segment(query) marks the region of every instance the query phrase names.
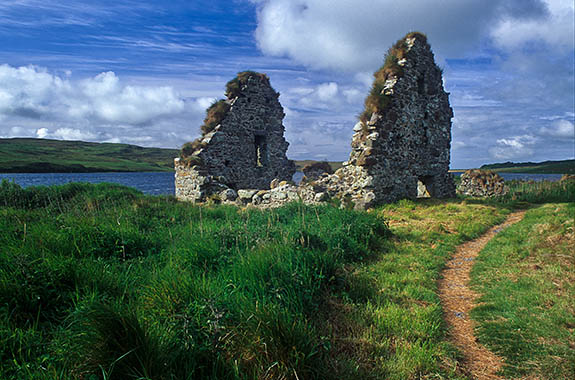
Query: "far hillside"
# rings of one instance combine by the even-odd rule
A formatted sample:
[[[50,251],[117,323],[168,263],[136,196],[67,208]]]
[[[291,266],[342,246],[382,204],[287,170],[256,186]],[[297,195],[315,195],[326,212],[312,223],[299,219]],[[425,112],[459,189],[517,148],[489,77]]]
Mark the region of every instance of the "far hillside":
[[[13,138],[11,139],[0,139],[0,172],[6,173],[77,172],[156,172],[173,170],[173,159],[179,155],[178,149],[147,148],[133,145],[110,143],[100,143],[28,138]]]
[[[559,161],[546,161],[537,163],[531,162],[517,163],[511,162],[488,164],[481,166],[481,169],[497,171],[498,172],[520,173],[563,174],[575,174],[575,160],[561,160]]]
[[[109,143],[101,143],[29,138],[12,138],[10,139],[0,139],[0,173],[71,173],[102,172],[150,172],[173,171],[173,160],[180,155],[179,149],[150,148],[127,144]],[[315,161],[307,160],[303,161],[295,161],[298,170]],[[340,167],[342,162],[329,162],[334,171]]]

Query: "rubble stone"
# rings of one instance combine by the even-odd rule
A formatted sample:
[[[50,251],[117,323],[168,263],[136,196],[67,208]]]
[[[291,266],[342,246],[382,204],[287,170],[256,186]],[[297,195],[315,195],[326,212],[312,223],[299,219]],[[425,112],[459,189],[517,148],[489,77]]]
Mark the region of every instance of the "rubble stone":
[[[497,196],[505,194],[507,190],[504,183],[504,179],[497,173],[490,171],[475,169],[464,171],[461,177],[461,181],[457,188],[457,193],[464,195],[479,197],[488,197]]]

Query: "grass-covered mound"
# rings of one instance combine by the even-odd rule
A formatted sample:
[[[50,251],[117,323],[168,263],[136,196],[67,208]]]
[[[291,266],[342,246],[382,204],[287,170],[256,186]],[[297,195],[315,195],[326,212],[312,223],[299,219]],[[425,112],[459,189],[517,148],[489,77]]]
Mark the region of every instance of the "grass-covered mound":
[[[415,38],[427,43],[427,38],[425,34],[418,32],[411,32],[398,41],[390,48],[386,54],[383,65],[373,74],[375,78],[369,94],[365,100],[365,107],[360,116],[360,120],[364,125],[369,121],[373,113],[382,113],[387,107],[391,100],[391,95],[386,95],[384,92],[385,81],[394,77],[398,79],[403,76],[403,67],[398,62],[406,57],[407,50],[406,39],[411,38]]]
[[[346,265],[373,256],[383,244],[387,226],[378,215],[336,209],[330,206],[308,207],[296,204],[270,211],[244,210],[233,207],[200,207],[177,202],[173,198],[147,197],[131,189],[114,185],[71,184],[57,187],[23,189],[13,183],[3,182],[0,190],[0,378],[107,378],[111,379],[272,378],[325,378],[330,376],[326,370],[330,352],[329,339],[319,333],[323,322],[318,315],[326,297],[341,287]]]

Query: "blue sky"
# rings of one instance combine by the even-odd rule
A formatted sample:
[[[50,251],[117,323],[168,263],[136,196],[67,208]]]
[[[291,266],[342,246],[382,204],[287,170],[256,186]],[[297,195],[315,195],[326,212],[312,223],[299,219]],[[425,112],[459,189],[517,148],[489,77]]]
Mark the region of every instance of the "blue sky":
[[[215,0],[207,1],[91,0],[2,0],[0,8],[0,137],[36,137],[131,143],[144,146],[177,147],[197,137],[206,107],[216,98],[223,97],[225,83],[238,72],[249,69],[268,73],[285,109],[286,137],[290,143],[289,158],[343,160],[349,156],[351,133],[372,80],[371,74],[380,66],[388,46],[413,29],[427,33],[438,64],[444,69],[444,83],[454,110],[452,152],[452,168],[475,167],[488,162],[564,159],[574,158],[574,6],[572,0],[403,0]]]

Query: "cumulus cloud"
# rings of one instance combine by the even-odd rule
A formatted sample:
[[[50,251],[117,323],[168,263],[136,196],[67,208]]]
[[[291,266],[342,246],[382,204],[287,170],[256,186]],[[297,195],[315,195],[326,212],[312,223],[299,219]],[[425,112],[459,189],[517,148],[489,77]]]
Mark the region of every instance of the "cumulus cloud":
[[[73,140],[93,140],[102,141],[118,138],[123,142],[136,143],[140,142],[156,145],[151,137],[142,132],[146,130],[158,136],[168,133],[167,125],[177,119],[177,126],[185,126],[187,121],[198,125],[207,107],[214,99],[206,97],[184,99],[170,86],[143,86],[126,84],[113,72],[105,72],[89,78],[73,81],[70,74],[66,74],[62,77],[51,73],[45,68],[34,66],[13,67],[5,64],[0,66],[0,118],[5,126],[2,135],[10,137],[19,136]],[[192,138],[197,134],[196,129],[188,127],[179,138]],[[160,140],[178,141],[178,136],[168,136]],[[7,128],[11,124],[20,126]]]
[[[106,72],[76,83],[49,73],[45,69],[33,66],[23,67],[13,67],[6,65],[0,65],[0,115],[18,117],[25,119],[60,119],[66,117],[77,120],[92,120],[111,124],[122,123],[135,125],[149,122],[156,118],[180,112],[184,109],[184,101],[169,87],[150,87],[123,85],[113,72]]]
[[[256,36],[260,49],[266,54],[291,57],[297,62],[313,67],[355,71],[372,70],[380,63],[385,52],[392,43],[409,31],[418,30],[428,34],[436,51],[445,56],[461,56],[478,47],[482,36],[495,33],[503,44],[509,39],[507,31],[510,25],[534,22],[542,23],[548,30],[555,30],[553,22],[548,16],[548,5],[541,0],[491,0],[487,2],[480,0],[447,0],[441,1],[415,0],[407,2],[398,2],[394,0],[354,0],[254,0],[258,5],[258,24]],[[547,35],[542,30],[538,35]]]

